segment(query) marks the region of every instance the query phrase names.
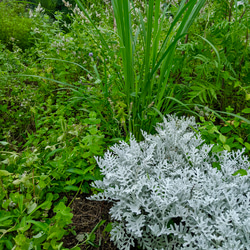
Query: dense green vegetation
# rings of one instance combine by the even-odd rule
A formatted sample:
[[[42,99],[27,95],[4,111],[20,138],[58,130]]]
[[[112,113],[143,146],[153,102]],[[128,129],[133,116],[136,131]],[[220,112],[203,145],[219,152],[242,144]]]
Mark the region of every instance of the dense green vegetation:
[[[142,140],[141,129],[154,134],[154,125],[162,120],[162,116],[175,113],[178,115],[195,116],[201,125],[201,132],[206,142],[214,144],[213,151],[243,149],[249,155],[250,147],[250,48],[249,44],[250,8],[249,1],[224,0],[190,1],[131,1],[130,8],[127,0],[76,1],[79,7],[75,6],[75,1],[41,1],[43,8],[35,0],[28,3],[4,0],[0,3],[0,249],[63,249],[63,236],[75,232],[69,227],[73,215],[70,209],[71,201],[67,200],[66,194],[92,193],[98,191],[91,188],[90,182],[102,178],[94,157],[102,155],[110,145],[120,140],[128,141],[131,132],[138,140]],[[113,2],[114,12],[111,7]]]

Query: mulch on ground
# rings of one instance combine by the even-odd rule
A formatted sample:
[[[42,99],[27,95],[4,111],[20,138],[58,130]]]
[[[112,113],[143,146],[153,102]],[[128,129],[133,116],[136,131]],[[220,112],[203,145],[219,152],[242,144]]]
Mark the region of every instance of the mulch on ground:
[[[79,243],[78,239],[82,236],[91,232],[100,221],[105,220],[107,221],[99,228],[95,232],[96,237],[94,243],[99,246],[98,248],[94,247],[89,244],[84,244],[79,247],[83,250],[87,249],[90,250],[117,250],[117,247],[110,241],[109,237],[109,233],[103,233],[104,229],[111,220],[109,213],[109,209],[111,208],[112,204],[107,202],[93,201],[87,199],[86,195],[82,194],[75,198],[70,207],[71,207],[73,215],[72,222],[73,222],[70,226],[76,233],[76,235],[70,234],[64,237],[63,241],[64,243],[64,247],[69,248],[69,249],[75,246]],[[69,200],[73,199],[73,197],[70,197]]]

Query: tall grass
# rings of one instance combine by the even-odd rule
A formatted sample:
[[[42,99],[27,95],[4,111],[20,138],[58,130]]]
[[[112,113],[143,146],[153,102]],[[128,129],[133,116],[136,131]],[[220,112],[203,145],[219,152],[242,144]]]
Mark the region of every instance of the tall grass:
[[[161,114],[164,115],[173,111],[175,100],[181,97],[173,96],[176,86],[173,84],[169,84],[169,78],[174,58],[177,43],[188,31],[205,2],[205,0],[182,0],[176,13],[172,23],[169,23],[167,32],[163,30],[166,24],[166,15],[169,5],[163,11],[161,8],[161,0],[152,0],[144,1],[144,5],[146,10],[146,19],[143,13],[137,10],[133,1],[125,0],[111,0],[113,8],[117,31],[119,38],[122,62],[123,76],[123,88],[122,90],[126,97],[126,101],[129,116],[128,123],[130,132],[134,134],[136,138],[140,139],[140,129],[150,131],[153,127],[157,115]],[[86,12],[80,0],[75,0],[82,11]],[[101,42],[104,42],[100,33],[99,33]],[[132,14],[136,17],[132,19]],[[166,34],[162,37],[163,32]],[[105,43],[102,44],[107,47]]]

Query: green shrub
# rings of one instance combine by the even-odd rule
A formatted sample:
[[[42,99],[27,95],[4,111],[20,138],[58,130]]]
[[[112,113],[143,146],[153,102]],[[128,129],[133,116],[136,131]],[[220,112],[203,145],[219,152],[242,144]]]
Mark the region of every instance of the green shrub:
[[[12,49],[14,43],[20,47],[20,48],[24,49],[29,47],[31,43],[31,39],[30,41],[31,36],[30,32],[32,25],[32,20],[26,16],[25,15],[25,5],[16,3],[14,2],[7,2],[5,1],[0,3],[0,39],[2,43],[6,45],[10,49]]]

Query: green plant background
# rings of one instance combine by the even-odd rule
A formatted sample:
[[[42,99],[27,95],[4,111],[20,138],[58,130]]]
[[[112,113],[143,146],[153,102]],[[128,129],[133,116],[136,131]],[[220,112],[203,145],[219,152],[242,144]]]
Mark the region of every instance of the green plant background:
[[[70,226],[73,215],[70,209],[71,201],[67,199],[67,195],[90,194],[97,191],[90,187],[91,181],[102,178],[94,157],[103,155],[109,146],[121,140],[128,141],[131,132],[141,141],[141,129],[154,134],[154,125],[162,120],[162,116],[172,112],[178,115],[195,115],[200,125],[200,131],[206,143],[214,144],[213,151],[244,149],[249,155],[250,145],[250,89],[249,2],[243,1],[199,1],[201,9],[194,5],[195,1],[175,1],[168,3],[161,1],[135,1],[129,5],[127,0],[117,1],[77,1],[79,8],[75,8],[75,1],[70,1],[66,4],[61,1],[41,1],[42,10],[37,5],[39,1],[21,2],[4,0],[0,2],[0,214],[0,249],[29,249],[32,245],[39,249],[65,249],[62,238],[66,235],[76,233]],[[93,242],[95,231],[102,223],[81,243]],[[190,20],[191,12],[197,8],[196,19]],[[115,7],[113,13],[111,3]]]

